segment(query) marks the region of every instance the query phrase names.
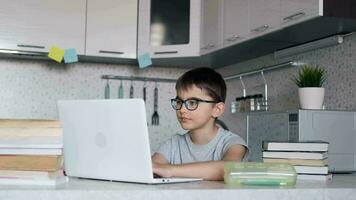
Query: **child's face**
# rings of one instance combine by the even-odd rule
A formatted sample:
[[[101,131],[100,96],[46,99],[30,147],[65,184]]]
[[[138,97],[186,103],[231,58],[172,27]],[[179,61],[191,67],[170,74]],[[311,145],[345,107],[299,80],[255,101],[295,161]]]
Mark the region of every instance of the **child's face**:
[[[222,114],[216,112],[216,103],[211,103],[199,102],[198,107],[194,110],[189,110],[183,105],[181,109],[176,111],[177,118],[183,129],[192,131],[203,127],[210,124],[210,123],[214,123],[216,117]],[[177,91],[177,98],[183,100],[192,99],[190,98],[196,99],[212,101],[214,100],[201,89],[194,85],[187,90]],[[223,104],[222,102],[218,104]]]

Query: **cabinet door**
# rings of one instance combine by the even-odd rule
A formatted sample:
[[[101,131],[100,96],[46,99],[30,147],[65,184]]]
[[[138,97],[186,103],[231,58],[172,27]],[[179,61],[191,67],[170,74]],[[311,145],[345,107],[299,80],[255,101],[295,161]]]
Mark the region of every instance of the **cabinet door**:
[[[221,47],[221,26],[222,24],[220,23],[221,19],[221,10],[222,0],[206,0],[202,1],[202,23],[201,44],[201,54],[203,54],[211,52]]]
[[[138,0],[88,0],[87,11],[87,22],[86,45],[86,50],[85,54],[90,56],[111,57],[136,58],[137,32],[137,18]]]
[[[243,41],[247,39],[248,38],[249,30],[249,0],[224,0],[223,3],[223,21],[224,19],[223,28],[223,40],[224,46],[229,46]]]
[[[86,0],[59,0],[28,0],[24,1],[18,0],[2,0],[0,10],[0,49],[7,49],[25,51],[48,52],[50,47],[53,45],[57,45],[62,48],[76,48],[78,54],[84,54],[85,30],[85,10]]]
[[[322,14],[323,13],[319,13],[319,9],[321,10],[323,9],[319,7],[319,1],[323,1],[321,0],[281,0],[281,25],[284,27],[292,25],[318,16]]]
[[[138,47],[139,54],[150,53],[152,58],[186,57],[193,56],[200,56],[200,39],[201,17],[201,0],[147,0],[145,1],[140,1],[139,8],[139,24]]]
[[[250,11],[249,15],[250,23],[250,36],[253,37],[259,36],[276,30],[279,29],[280,25],[280,0],[250,0]]]

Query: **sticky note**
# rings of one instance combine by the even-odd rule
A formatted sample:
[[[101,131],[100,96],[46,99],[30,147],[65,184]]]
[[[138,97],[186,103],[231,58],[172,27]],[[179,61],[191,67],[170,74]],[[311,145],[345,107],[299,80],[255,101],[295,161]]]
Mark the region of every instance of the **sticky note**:
[[[72,48],[68,49],[66,49],[64,55],[64,62],[67,63],[71,63],[78,62],[78,57],[76,51],[76,49]]]
[[[140,55],[138,58],[139,68],[141,68],[141,69],[149,66],[152,65],[152,61],[149,53],[147,53]]]
[[[61,63],[62,60],[65,52],[64,50],[57,46],[52,46],[50,49],[48,56],[50,58],[58,62],[59,63]]]

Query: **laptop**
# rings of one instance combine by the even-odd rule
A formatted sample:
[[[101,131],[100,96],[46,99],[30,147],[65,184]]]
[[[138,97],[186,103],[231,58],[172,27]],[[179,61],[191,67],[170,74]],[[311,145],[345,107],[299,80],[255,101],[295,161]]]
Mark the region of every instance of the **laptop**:
[[[73,177],[118,181],[153,184],[184,182],[197,181],[203,179],[189,178],[154,178],[152,166],[149,139],[146,115],[145,102],[141,99],[117,99],[113,100],[64,100],[58,101],[59,118],[62,124],[63,132],[64,162],[65,171],[68,176]]]

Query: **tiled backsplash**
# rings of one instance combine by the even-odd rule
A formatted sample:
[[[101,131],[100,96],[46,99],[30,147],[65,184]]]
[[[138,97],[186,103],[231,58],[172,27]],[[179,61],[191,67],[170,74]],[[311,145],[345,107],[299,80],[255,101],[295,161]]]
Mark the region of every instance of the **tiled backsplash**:
[[[80,63],[68,65],[58,64],[50,61],[6,59],[0,59],[0,118],[17,118],[40,119],[58,119],[56,104],[57,100],[64,99],[103,99],[106,80],[101,79],[101,75],[106,74],[125,76],[162,77],[175,79],[187,70],[185,69],[152,67],[140,70],[137,66],[84,63]],[[149,129],[152,149],[157,149],[160,143],[175,133],[184,133],[176,119],[175,113],[171,108],[169,99],[176,96],[175,92],[174,83],[158,83],[159,93],[158,104],[158,112],[160,116],[160,126],[149,126]],[[150,125],[153,111],[153,91],[155,84],[154,82],[147,82],[147,98],[146,103],[148,120]],[[111,98],[117,98],[120,80],[109,80],[110,86]],[[142,98],[143,94],[143,86],[144,82],[133,82],[134,90],[134,97]],[[128,97],[131,81],[123,81],[124,89],[124,97]]]

